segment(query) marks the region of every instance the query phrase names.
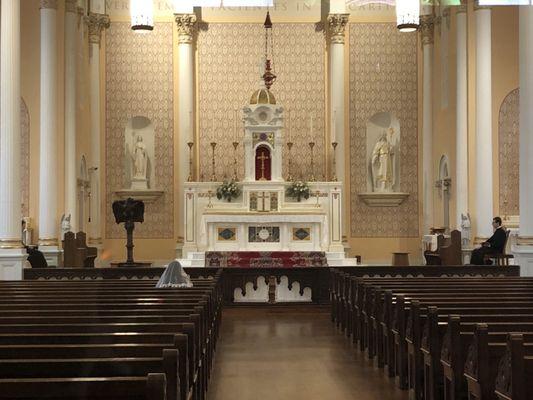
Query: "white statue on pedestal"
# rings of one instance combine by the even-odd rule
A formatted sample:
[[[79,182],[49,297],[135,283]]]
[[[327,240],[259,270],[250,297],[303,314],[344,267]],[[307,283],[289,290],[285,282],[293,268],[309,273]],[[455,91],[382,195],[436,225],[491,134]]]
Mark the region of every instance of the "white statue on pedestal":
[[[394,158],[394,147],[387,136],[393,137],[394,129],[389,127],[388,136],[385,130],[376,143],[372,152],[371,160],[372,182],[374,192],[393,192],[393,187],[395,183]]]
[[[144,144],[142,136],[138,135],[135,144],[132,151],[132,182],[131,189],[138,189],[145,190],[148,188],[147,181],[147,172],[148,158],[146,149],[146,145]]]
[[[71,214],[67,214],[69,215],[63,214],[61,220],[61,240],[64,240],[64,237],[67,232],[71,231],[72,227],[71,226]]]
[[[462,244],[463,248],[468,248],[470,244],[471,236],[471,222],[469,213],[465,214],[467,215],[461,213],[461,230]]]

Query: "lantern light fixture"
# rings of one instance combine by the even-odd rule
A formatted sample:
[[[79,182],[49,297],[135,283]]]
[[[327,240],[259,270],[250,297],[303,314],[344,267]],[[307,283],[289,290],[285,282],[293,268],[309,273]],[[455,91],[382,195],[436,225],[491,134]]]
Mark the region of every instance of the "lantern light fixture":
[[[397,27],[400,32],[412,32],[418,30],[419,26],[420,10],[420,0],[396,0],[396,5]]]
[[[153,0],[130,0],[131,25],[131,29],[134,31],[143,33],[152,31],[154,28],[154,19]]]

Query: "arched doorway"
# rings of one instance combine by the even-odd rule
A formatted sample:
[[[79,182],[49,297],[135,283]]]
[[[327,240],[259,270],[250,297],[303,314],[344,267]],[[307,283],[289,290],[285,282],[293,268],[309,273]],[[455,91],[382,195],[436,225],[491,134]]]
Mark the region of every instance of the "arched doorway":
[[[271,181],[271,152],[269,147],[265,145],[261,145],[256,148],[255,157],[255,177],[256,181]]]

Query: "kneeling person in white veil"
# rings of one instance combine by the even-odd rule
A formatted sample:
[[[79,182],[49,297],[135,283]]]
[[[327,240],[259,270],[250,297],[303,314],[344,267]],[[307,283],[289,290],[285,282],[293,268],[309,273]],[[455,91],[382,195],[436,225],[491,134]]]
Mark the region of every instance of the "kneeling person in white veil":
[[[192,281],[181,265],[178,261],[171,261],[168,265],[162,275],[157,284],[156,283],[156,288],[188,288],[193,287]]]

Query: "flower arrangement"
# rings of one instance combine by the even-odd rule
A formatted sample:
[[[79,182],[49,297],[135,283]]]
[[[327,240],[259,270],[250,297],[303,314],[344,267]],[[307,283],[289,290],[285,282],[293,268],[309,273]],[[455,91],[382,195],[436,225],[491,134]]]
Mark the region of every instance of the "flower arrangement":
[[[300,181],[295,181],[287,188],[286,192],[289,197],[291,197],[296,198],[298,202],[300,202],[302,197],[306,199],[308,199],[310,194],[310,190],[308,185],[306,182]]]
[[[230,202],[233,198],[237,198],[240,195],[241,191],[237,184],[234,180],[229,181],[225,181],[217,188],[216,195],[219,200],[223,198]]]

